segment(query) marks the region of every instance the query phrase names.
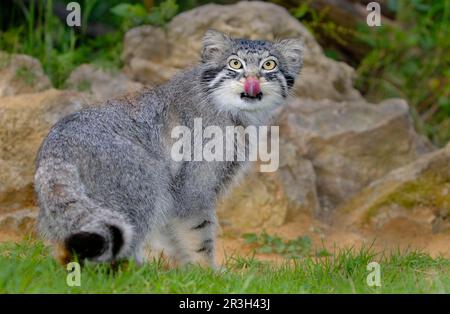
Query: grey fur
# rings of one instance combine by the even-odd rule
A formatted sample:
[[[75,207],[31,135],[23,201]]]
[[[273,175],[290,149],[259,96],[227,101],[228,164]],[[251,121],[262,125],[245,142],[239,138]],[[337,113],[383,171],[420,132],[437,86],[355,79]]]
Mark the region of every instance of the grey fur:
[[[62,243],[74,235],[84,232],[100,235],[105,241],[105,246],[100,254],[89,259],[99,262],[133,258],[140,262],[144,259],[143,251],[147,241],[155,237],[164,238],[163,249],[182,264],[194,262],[214,266],[214,241],[216,225],[215,204],[218,197],[244,169],[246,162],[208,162],[204,161],[176,162],[170,158],[171,146],[175,140],[170,137],[172,127],[179,125],[193,127],[193,118],[203,118],[203,128],[210,124],[222,127],[230,125],[260,125],[267,124],[274,108],[281,105],[300,70],[302,56],[301,45],[298,40],[286,40],[274,43],[230,38],[226,35],[215,31],[208,31],[204,37],[201,63],[178,75],[166,84],[150,90],[146,90],[136,96],[111,100],[99,108],[86,109],[63,118],[51,130],[41,147],[36,161],[35,187],[41,209],[38,220],[38,227],[42,235],[49,240]],[[247,103],[227,89],[228,84],[236,85],[239,79],[248,74],[264,77],[268,82],[261,88],[265,93],[262,100]],[[278,69],[273,73],[261,74],[259,68],[260,57],[274,56],[278,62]],[[230,54],[246,60],[246,69],[237,74],[226,67]],[[115,252],[110,226],[119,228],[123,243]],[[224,77],[212,86],[212,82],[219,74]],[[228,106],[227,101],[236,102],[239,106]]]

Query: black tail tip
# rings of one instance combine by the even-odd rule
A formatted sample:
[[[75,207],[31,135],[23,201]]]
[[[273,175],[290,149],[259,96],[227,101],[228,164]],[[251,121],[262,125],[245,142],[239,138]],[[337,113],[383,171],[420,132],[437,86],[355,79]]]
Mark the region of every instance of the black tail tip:
[[[124,240],[123,235],[121,231],[118,227],[112,225],[108,225],[109,230],[111,235],[112,241],[112,253],[114,257],[117,255],[123,246],[124,244]]]
[[[66,249],[71,253],[76,255],[80,260],[92,258],[96,257],[100,255],[105,251],[106,247],[106,241],[104,237],[96,233],[84,232],[80,232],[72,235],[67,238],[65,242]]]
[[[99,256],[105,252],[108,247],[108,241],[111,240],[112,250],[112,258],[116,257],[120,250],[124,244],[122,233],[118,227],[110,225],[107,225],[110,235],[110,239],[107,239],[103,236],[94,232],[86,232],[84,231],[73,234],[68,237],[65,242],[65,248],[71,255],[75,254],[79,260],[92,259]]]

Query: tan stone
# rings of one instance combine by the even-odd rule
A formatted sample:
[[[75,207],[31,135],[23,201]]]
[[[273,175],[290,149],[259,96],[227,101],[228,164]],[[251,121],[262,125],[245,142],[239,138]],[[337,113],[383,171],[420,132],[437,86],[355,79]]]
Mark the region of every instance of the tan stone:
[[[219,204],[218,208],[218,212],[220,219],[222,225],[237,228],[267,227],[280,226],[293,219],[301,213],[317,214],[319,209],[319,205],[317,196],[314,173],[311,163],[307,160],[298,159],[293,162],[288,161],[281,165],[278,171],[270,173],[265,173],[259,172],[259,166],[255,166],[250,174],[244,178],[240,184],[233,188],[231,192],[225,196]]]
[[[140,83],[132,81],[126,77],[123,73],[104,70],[89,64],[83,64],[73,70],[66,82],[66,87],[69,89],[88,93],[92,98],[92,102],[99,102],[114,98],[127,93],[132,93],[140,90],[144,86]]]
[[[384,177],[373,182],[358,195],[345,204],[338,212],[349,214],[349,224],[358,225],[369,225],[376,229],[381,228],[395,219],[405,219],[427,226],[434,232],[450,232],[450,143],[446,148],[430,153],[407,165],[394,170]]]
[[[51,88],[51,83],[48,77],[44,73],[42,66],[38,60],[29,56],[21,54],[10,54],[0,51],[0,97],[9,96],[26,93],[30,93],[42,91]]]
[[[43,92],[0,98],[0,213],[31,207],[35,205],[33,186],[34,166],[35,157],[43,139],[47,135],[50,128],[60,118],[81,108],[83,104],[83,97],[78,92],[60,91],[52,89]]]
[[[317,189],[320,200],[322,211],[333,209],[343,202],[349,199],[374,180],[381,177],[390,171],[413,161],[423,154],[434,149],[425,138],[415,132],[407,103],[400,99],[387,100],[377,105],[369,104],[365,100],[338,102],[327,100],[295,99],[289,103],[279,118],[280,130],[280,135],[296,149],[298,158],[303,158],[311,161],[317,178]]]

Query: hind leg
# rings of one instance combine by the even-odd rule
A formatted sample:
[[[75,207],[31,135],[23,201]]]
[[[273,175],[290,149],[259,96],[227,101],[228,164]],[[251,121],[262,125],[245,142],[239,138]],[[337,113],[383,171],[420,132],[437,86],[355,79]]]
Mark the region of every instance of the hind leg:
[[[169,268],[177,266],[178,262],[177,255],[178,250],[176,241],[168,224],[158,228],[152,232],[148,235],[143,249],[144,254],[147,261],[152,261],[156,260]]]
[[[189,264],[197,264],[203,266],[215,268],[215,247],[216,225],[216,218],[213,216],[207,216],[199,215],[185,218],[177,218],[173,219],[170,225],[175,242],[177,246],[177,255],[176,255],[178,263],[182,265]]]
[[[206,216],[193,216],[187,218],[175,217],[169,220],[167,224],[156,232],[149,235],[149,244],[151,253],[147,256],[150,258],[163,258],[164,261],[168,262],[169,266],[180,266],[188,264],[197,264],[203,266],[215,268],[215,244],[216,222],[215,217]]]

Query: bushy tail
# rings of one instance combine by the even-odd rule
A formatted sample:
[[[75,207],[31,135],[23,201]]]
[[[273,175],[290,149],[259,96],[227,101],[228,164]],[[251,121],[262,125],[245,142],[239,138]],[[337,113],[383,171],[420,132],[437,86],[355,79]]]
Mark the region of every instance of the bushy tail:
[[[37,193],[40,209],[38,220],[38,229],[45,238],[58,244],[60,249],[66,250],[64,259],[64,263],[75,254],[81,260],[87,259],[98,262],[109,262],[119,259],[129,257],[131,250],[132,227],[124,215],[119,212],[101,206],[87,196],[84,186],[81,181],[76,167],[66,163],[53,160],[41,161],[35,175],[35,188]]]

